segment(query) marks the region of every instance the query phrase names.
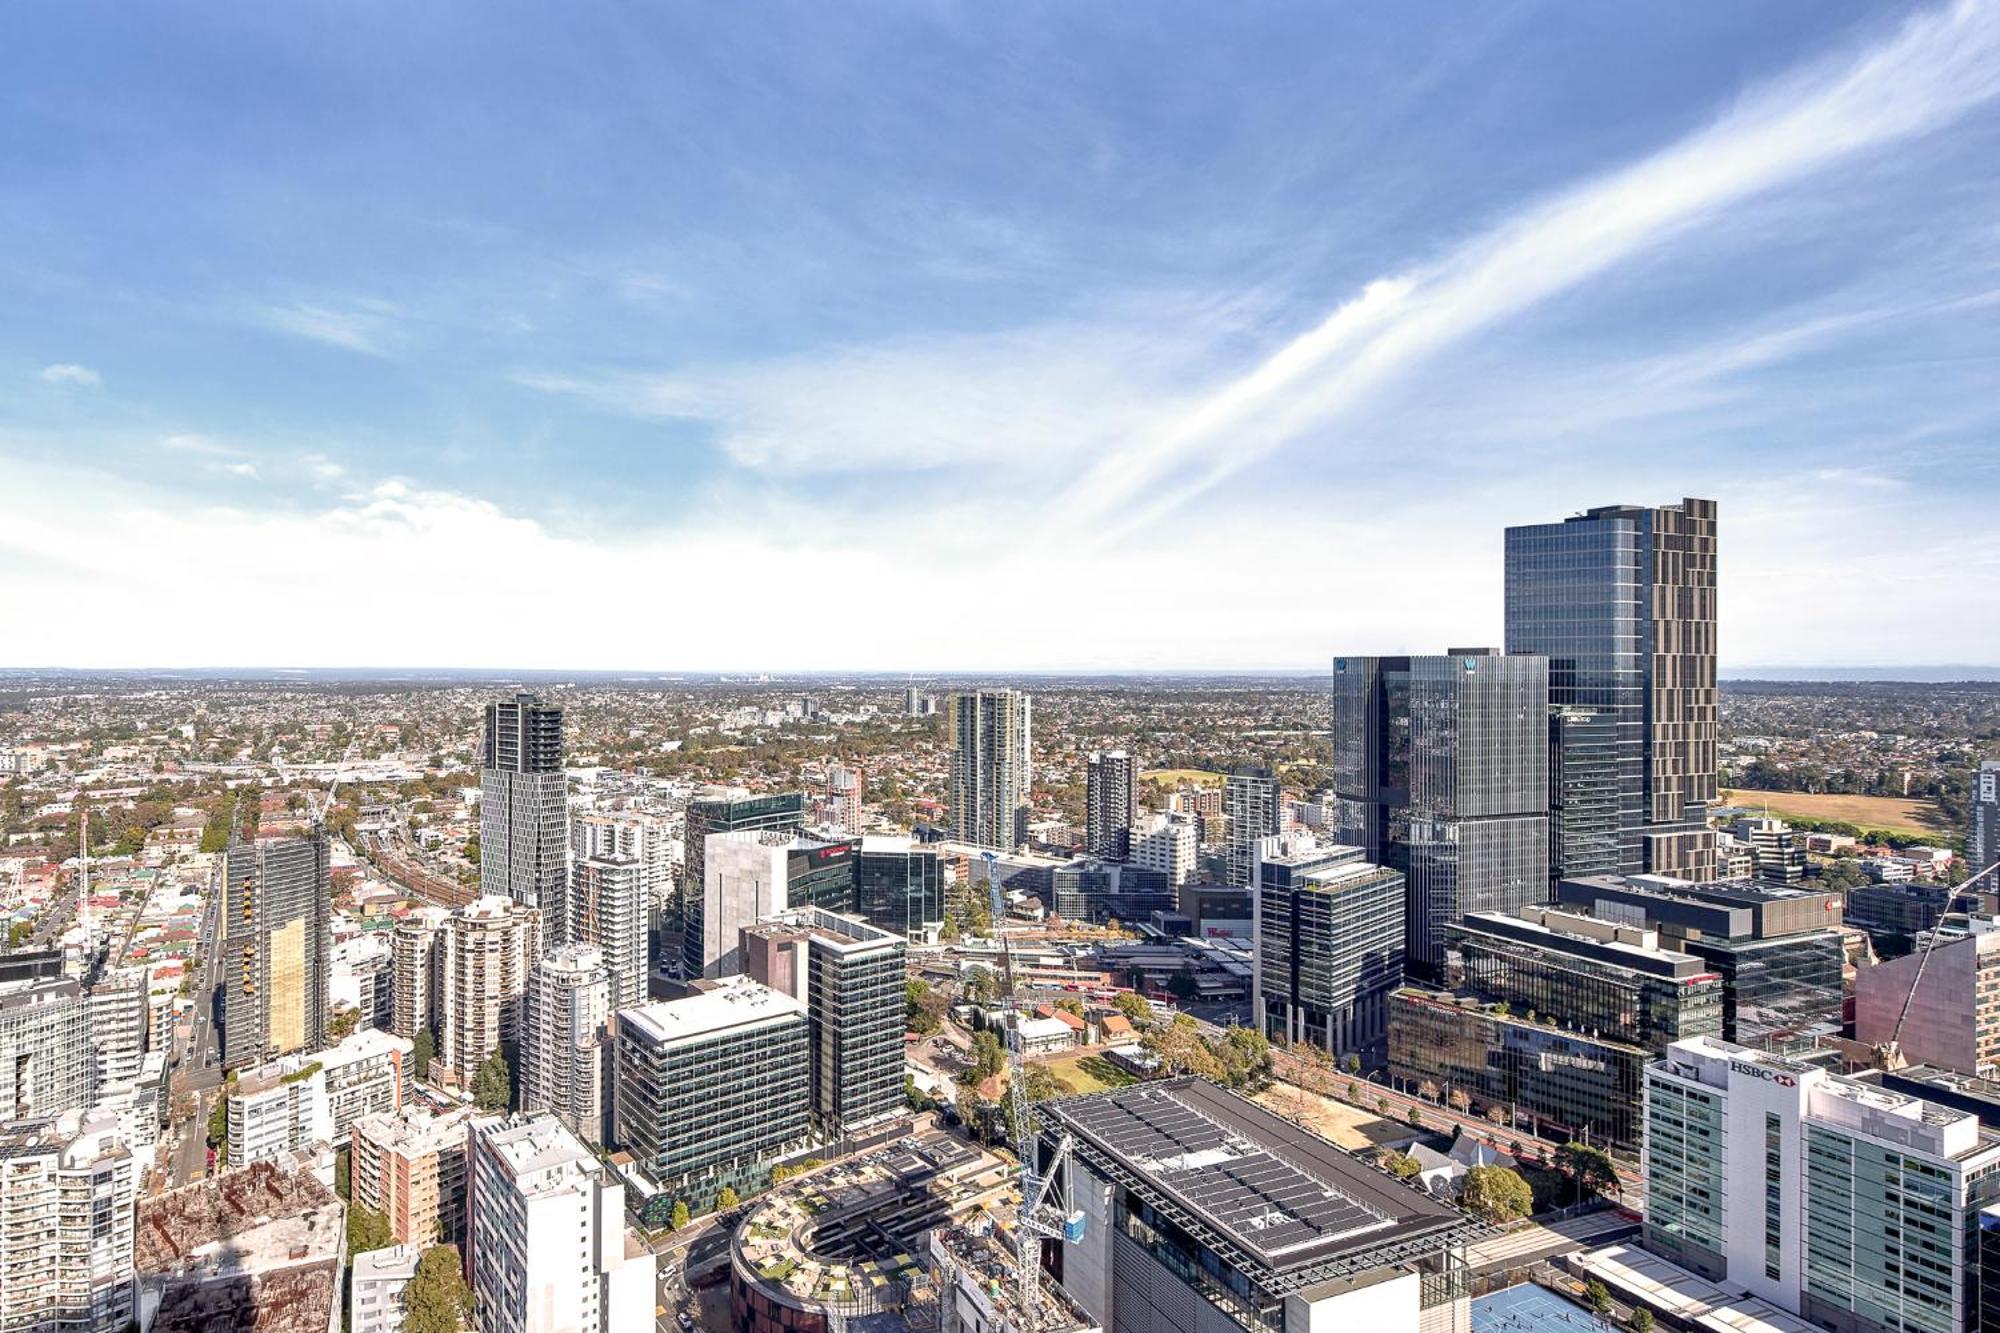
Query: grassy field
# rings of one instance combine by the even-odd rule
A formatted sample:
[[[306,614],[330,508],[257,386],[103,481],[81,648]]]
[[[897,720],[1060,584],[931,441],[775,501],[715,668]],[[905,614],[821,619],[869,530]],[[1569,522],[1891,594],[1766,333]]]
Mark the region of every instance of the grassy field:
[[[1745,790],[1723,790],[1721,803],[1761,810],[1767,807],[1773,815],[1843,821],[1860,827],[1896,833],[1920,834],[1950,832],[1938,807],[1932,801],[1842,794],[1815,794]]]
[[[1192,769],[1147,770],[1141,774],[1141,781],[1172,786],[1188,783],[1203,785],[1219,785],[1226,778],[1224,773]]]
[[[1072,1054],[1036,1061],[1048,1069],[1069,1093],[1087,1094],[1124,1086],[1138,1081],[1133,1075],[1111,1064],[1098,1054]]]
[[[1342,1147],[1358,1152],[1409,1136],[1413,1132],[1406,1123],[1380,1117],[1342,1102],[1283,1083],[1275,1083],[1252,1099],[1283,1117],[1303,1124]]]

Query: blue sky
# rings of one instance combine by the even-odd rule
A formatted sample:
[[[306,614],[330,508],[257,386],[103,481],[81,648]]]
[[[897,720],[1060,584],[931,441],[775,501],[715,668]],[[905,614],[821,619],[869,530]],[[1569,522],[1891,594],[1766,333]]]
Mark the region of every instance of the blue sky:
[[[2000,11],[1989,4],[1010,4],[12,6],[0,71],[0,612],[64,632],[19,639],[0,659],[89,665],[380,664],[677,669],[1273,667],[1498,639],[1500,529],[1597,504],[1714,496],[1723,504],[1723,663],[2000,662],[2000,171]],[[210,590],[225,582],[252,622],[223,622]]]

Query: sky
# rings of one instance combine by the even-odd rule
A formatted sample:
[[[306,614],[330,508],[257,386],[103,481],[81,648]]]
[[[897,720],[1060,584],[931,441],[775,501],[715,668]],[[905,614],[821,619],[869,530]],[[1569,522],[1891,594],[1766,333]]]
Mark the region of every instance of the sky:
[[[1316,668],[1334,656],[1500,642],[1502,529],[1610,503],[1720,502],[1722,666],[2000,662],[2000,3],[1692,0],[1689,4],[889,0],[704,5],[292,2],[173,6],[21,0],[0,25],[0,665],[433,666],[671,670],[1056,670]]]

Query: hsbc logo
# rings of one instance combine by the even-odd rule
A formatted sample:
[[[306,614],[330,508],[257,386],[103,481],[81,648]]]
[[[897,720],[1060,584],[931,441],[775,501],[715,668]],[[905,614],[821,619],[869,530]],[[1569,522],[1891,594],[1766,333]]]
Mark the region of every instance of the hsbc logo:
[[[1730,1065],[1732,1072],[1745,1075],[1775,1084],[1780,1087],[1791,1088],[1797,1086],[1797,1079],[1791,1075],[1773,1070],[1759,1064],[1737,1061],[1732,1061]]]

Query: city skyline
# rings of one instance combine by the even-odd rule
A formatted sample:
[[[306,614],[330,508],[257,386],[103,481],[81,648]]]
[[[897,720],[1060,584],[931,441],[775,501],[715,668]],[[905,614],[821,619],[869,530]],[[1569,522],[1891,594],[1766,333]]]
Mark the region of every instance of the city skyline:
[[[633,581],[674,586],[679,615],[610,642],[532,641],[505,666],[634,669],[1316,669],[1335,643],[1375,653],[1501,639],[1500,531],[1598,504],[1712,496],[1730,533],[1720,604],[1721,666],[2000,662],[2000,618],[1976,611],[2000,549],[1982,523],[1993,498],[1991,151],[2000,132],[2000,17],[1986,4],[1790,5],[1585,17],[1524,6],[1469,25],[1274,5],[1240,16],[1170,6],[1145,30],[1064,8],[883,10],[846,24],[801,6],[769,26],[728,14],[623,16],[620,28],[476,24],[450,5],[393,26],[331,23],[318,9],[224,26],[153,15],[113,25],[87,5],[24,10],[0,102],[28,144],[2,180],[0,315],[0,490],[15,500],[0,548],[15,617],[48,623],[115,604],[123,634],[17,654],[82,666],[214,664],[214,636],[186,611],[191,591],[221,577],[260,610],[260,657],[273,664],[454,666],[473,658],[451,600],[475,552],[506,550],[518,597],[611,617]],[[819,569],[919,608],[980,588],[1063,589],[1080,567],[1124,590],[1123,611],[1079,637],[1055,615],[996,636],[974,618],[907,615],[798,635],[731,594]],[[1316,574],[1307,608],[1285,581],[1240,578],[1243,551]],[[341,622],[356,587],[374,588],[363,634]],[[1222,607],[1199,630],[1169,608]]]

